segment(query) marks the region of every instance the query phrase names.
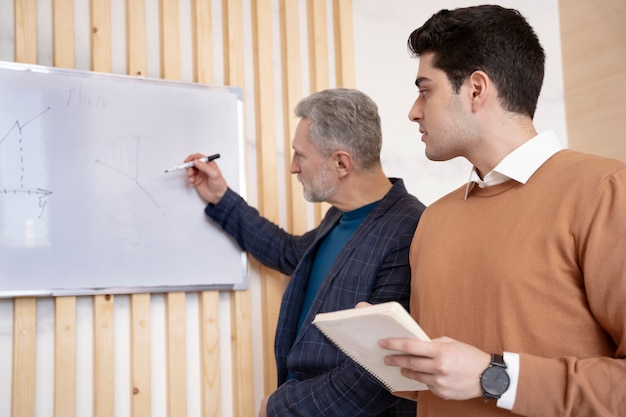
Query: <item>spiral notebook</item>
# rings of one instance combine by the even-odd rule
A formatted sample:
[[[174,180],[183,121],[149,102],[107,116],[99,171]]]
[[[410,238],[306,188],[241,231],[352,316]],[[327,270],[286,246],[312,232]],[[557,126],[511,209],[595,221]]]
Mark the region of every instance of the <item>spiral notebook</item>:
[[[399,367],[389,366],[384,363],[384,357],[394,352],[381,348],[378,343],[381,339],[393,337],[404,338],[416,338],[426,341],[431,340],[400,303],[393,301],[361,308],[355,308],[317,314],[313,322],[316,327],[342,351],[376,378],[391,392],[405,391],[428,390],[427,386],[415,380],[407,378],[401,375]]]

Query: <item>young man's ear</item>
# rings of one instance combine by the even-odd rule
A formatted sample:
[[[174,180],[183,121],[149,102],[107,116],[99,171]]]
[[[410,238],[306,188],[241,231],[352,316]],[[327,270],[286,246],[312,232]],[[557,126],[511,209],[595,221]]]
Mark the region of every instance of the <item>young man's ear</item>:
[[[469,76],[468,81],[471,95],[472,105],[472,110],[475,110],[479,107],[483,105],[485,101],[488,97],[491,92],[491,81],[489,77],[485,72],[481,71],[475,71]]]

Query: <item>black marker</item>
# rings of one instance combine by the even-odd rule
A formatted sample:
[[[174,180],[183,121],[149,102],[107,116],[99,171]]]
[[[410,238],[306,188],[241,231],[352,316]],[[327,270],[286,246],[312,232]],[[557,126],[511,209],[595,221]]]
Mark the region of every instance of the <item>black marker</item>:
[[[171,172],[184,169],[190,168],[194,166],[194,161],[191,161],[165,170],[165,173]],[[211,161],[220,157],[220,153],[208,156],[201,158],[200,157],[199,161],[207,162]]]

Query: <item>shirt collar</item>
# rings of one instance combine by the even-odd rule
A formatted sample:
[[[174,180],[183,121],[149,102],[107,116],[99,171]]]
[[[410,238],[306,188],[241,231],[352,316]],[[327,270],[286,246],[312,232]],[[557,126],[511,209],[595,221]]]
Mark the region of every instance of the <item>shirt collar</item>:
[[[557,152],[565,148],[553,131],[547,131],[532,138],[514,150],[506,156],[488,173],[481,180],[475,167],[472,168],[466,189],[465,200],[475,184],[482,188],[503,183],[511,179],[519,182],[525,184],[532,175],[536,172],[538,168]]]

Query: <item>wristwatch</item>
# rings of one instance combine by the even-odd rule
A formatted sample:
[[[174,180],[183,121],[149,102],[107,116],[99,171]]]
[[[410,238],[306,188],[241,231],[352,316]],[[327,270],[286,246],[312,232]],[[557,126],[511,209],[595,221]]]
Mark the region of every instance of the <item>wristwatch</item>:
[[[491,354],[491,361],[488,368],[484,370],[480,377],[480,381],[483,392],[483,397],[486,401],[490,399],[498,399],[508,390],[510,383],[510,379],[506,369],[507,367],[503,359],[503,356],[499,354]]]

